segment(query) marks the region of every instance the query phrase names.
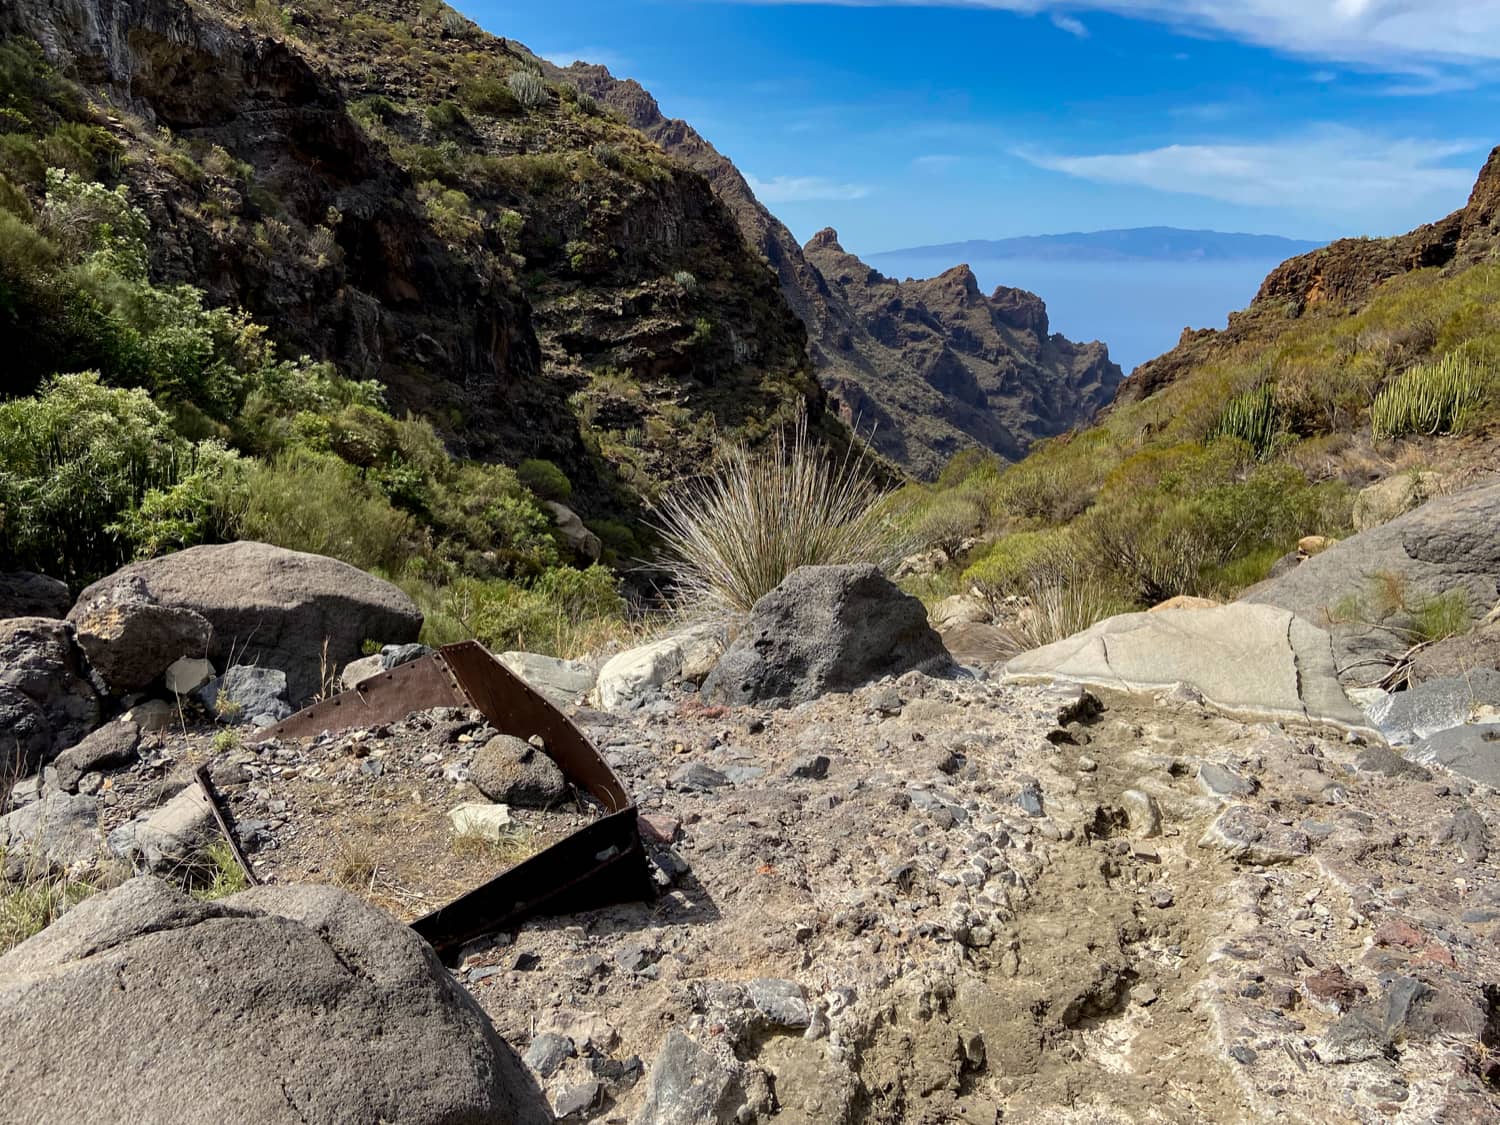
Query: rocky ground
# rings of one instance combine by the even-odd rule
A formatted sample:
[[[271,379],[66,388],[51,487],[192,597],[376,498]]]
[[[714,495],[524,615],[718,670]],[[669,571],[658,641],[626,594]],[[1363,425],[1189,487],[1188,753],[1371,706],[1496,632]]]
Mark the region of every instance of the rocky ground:
[[[660,881],[673,883],[660,900],[534,923],[466,952],[458,975],[537,1074],[558,1114],[599,1121],[904,1121],[1484,1121],[1500,1115],[1493,1060],[1500,886],[1484,862],[1495,816],[1489,792],[1428,773],[1358,741],[1231,721],[1206,712],[1187,690],[1161,700],[1108,695],[1099,714],[1079,717],[1076,693],[913,675],[778,713],[700,706],[692,695],[659,701],[627,718],[586,711],[579,718],[638,796]]]

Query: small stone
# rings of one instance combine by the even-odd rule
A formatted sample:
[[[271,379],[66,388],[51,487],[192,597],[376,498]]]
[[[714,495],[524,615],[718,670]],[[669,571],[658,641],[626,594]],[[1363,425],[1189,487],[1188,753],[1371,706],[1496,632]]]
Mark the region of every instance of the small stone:
[[[215,676],[215,671],[210,661],[202,658],[183,656],[169,665],[163,675],[164,685],[168,691],[180,696],[189,695],[209,682]]]
[[[555,805],[567,795],[569,785],[563,772],[546,752],[530,743],[509,735],[495,735],[476,753],[470,766],[472,782],[491,800],[521,808],[546,808]]]
[[[1030,817],[1041,817],[1045,815],[1043,801],[1039,783],[1034,780],[1028,780],[1023,783],[1017,798],[1017,803]]]
[[[455,836],[477,837],[485,840],[496,841],[502,839],[513,825],[509,807],[503,804],[487,804],[475,802],[462,804],[449,811],[448,818]]]
[[[1141,838],[1148,838],[1160,836],[1162,815],[1158,804],[1154,798],[1141,790],[1129,789],[1122,792],[1120,798],[1128,819],[1132,834]]]
[[[1077,763],[1077,767],[1080,772],[1089,773],[1095,772],[1098,768],[1098,764],[1096,760],[1087,756],[1080,756]]]
[[[1253,795],[1258,786],[1254,780],[1247,778],[1224,766],[1211,762],[1202,762],[1199,767],[1197,778],[1200,786],[1206,794],[1220,798],[1243,797]]]
[[[725,787],[731,784],[729,778],[723,773],[701,763],[692,763],[675,772],[670,780],[673,787],[680,790],[706,792]]]
[[[549,1078],[575,1053],[574,1043],[566,1037],[555,1033],[543,1033],[535,1036],[523,1056],[523,1061],[544,1079]]]
[[[795,981],[783,979],[757,978],[749,983],[747,990],[750,1000],[757,1010],[771,1023],[778,1026],[797,1029],[807,1028],[811,1022],[811,1012],[802,986]]]
[[[1305,978],[1302,983],[1304,993],[1311,1003],[1325,1011],[1336,1014],[1346,1011],[1364,998],[1368,991],[1364,985],[1352,980],[1339,966],[1333,966]]]
[[[1131,989],[1130,994],[1132,1001],[1141,1006],[1149,1006],[1157,1001],[1159,997],[1155,988],[1148,984],[1140,984]]]
[[[654,964],[660,955],[656,950],[640,940],[630,940],[617,949],[614,956],[619,967],[628,973],[636,974],[641,973]]]
[[[1258,1057],[1256,1050],[1244,1045],[1236,1045],[1228,1050],[1228,1054],[1234,1061],[1247,1066],[1253,1064]]]
[[[792,778],[798,778],[814,780],[823,780],[827,775],[831,762],[827,756],[820,754],[814,754],[798,758],[792,763],[788,776]]]
[[[724,767],[723,775],[734,785],[741,785],[764,776],[765,769],[757,766],[732,765]]]
[[[1173,905],[1174,895],[1170,888],[1162,886],[1152,887],[1148,895],[1148,899],[1153,907],[1165,909]]]
[[[600,1093],[601,1083],[595,1078],[583,1082],[566,1084],[552,1096],[552,1108],[557,1119],[562,1120],[582,1114],[594,1104]]]
[[[642,813],[637,817],[642,837],[648,842],[664,844],[674,843],[681,828],[681,823],[678,818],[662,813]]]
[[[1362,1062],[1382,1057],[1390,1050],[1389,1040],[1382,1030],[1362,1014],[1352,1013],[1344,1016],[1331,1025],[1314,1046],[1320,1061],[1332,1064],[1348,1064]]]

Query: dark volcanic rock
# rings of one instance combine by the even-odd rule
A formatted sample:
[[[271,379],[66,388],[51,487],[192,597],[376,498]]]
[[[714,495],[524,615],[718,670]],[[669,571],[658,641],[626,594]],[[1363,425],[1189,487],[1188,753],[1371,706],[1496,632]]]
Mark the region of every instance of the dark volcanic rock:
[[[84,675],[83,665],[73,639],[71,626],[58,619],[33,617],[0,620],[0,685],[11,687],[33,700],[45,718],[52,734],[47,757],[73,744],[99,723],[100,703],[96,692]],[[28,720],[27,731],[34,729]]]
[[[922,603],[900,591],[872,565],[801,567],[756,603],[745,626],[703,684],[703,697],[718,703],[793,706],[832,691],[847,691],[883,676],[919,669],[930,672],[944,671],[953,664],[937,633],[931,629]]]
[[[544,808],[554,805],[568,794],[567,780],[561,770],[546,752],[521,739],[507,735],[495,735],[475,755],[471,768],[472,781],[490,800],[526,808]]]
[[[17,1120],[118,1121],[239,1121],[302,1123],[398,1121],[436,1125],[472,1125],[493,1120],[528,1125],[552,1120],[540,1093],[520,1062],[419,936],[383,912],[330,887],[260,887],[214,903],[199,903],[153,878],[141,878],[80,904],[46,930],[0,958],[0,998],[10,1046],[0,1058],[7,1114]],[[120,1076],[100,1097],[100,1075]]]
[[[77,744],[59,754],[53,764],[56,771],[57,784],[66,791],[75,791],[82,776],[89,772],[128,763],[135,757],[141,731],[136,723],[121,718],[94,731]]]
[[[213,631],[208,621],[194,610],[181,606],[160,605],[147,591],[144,579],[135,575],[101,587],[93,597],[76,605],[67,617],[75,629],[77,643],[108,690],[116,696],[148,687],[175,661],[183,657],[201,657],[208,651]]]
[[[66,584],[56,579],[28,572],[0,574],[0,619],[31,616],[62,618],[72,603]]]

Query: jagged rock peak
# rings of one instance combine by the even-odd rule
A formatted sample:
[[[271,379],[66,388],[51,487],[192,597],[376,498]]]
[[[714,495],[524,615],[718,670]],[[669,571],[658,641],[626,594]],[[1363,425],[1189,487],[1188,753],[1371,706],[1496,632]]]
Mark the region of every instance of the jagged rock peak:
[[[815,234],[806,244],[804,248],[804,253],[824,252],[847,253],[840,243],[838,232],[832,227],[826,227]]]

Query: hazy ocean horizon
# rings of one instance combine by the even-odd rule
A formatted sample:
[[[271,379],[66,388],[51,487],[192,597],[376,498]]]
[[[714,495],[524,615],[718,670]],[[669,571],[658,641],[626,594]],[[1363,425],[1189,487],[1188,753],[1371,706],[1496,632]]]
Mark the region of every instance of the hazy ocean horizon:
[[[1001,285],[1033,291],[1046,302],[1052,330],[1078,341],[1103,340],[1127,376],[1135,366],[1174,347],[1184,328],[1224,328],[1228,313],[1247,307],[1266,275],[1280,263],[1279,259],[1189,262],[1131,261],[1067,261],[1008,258],[968,262],[986,293]],[[899,279],[935,276],[959,263],[920,256],[897,255],[875,259],[872,264],[885,275]]]

